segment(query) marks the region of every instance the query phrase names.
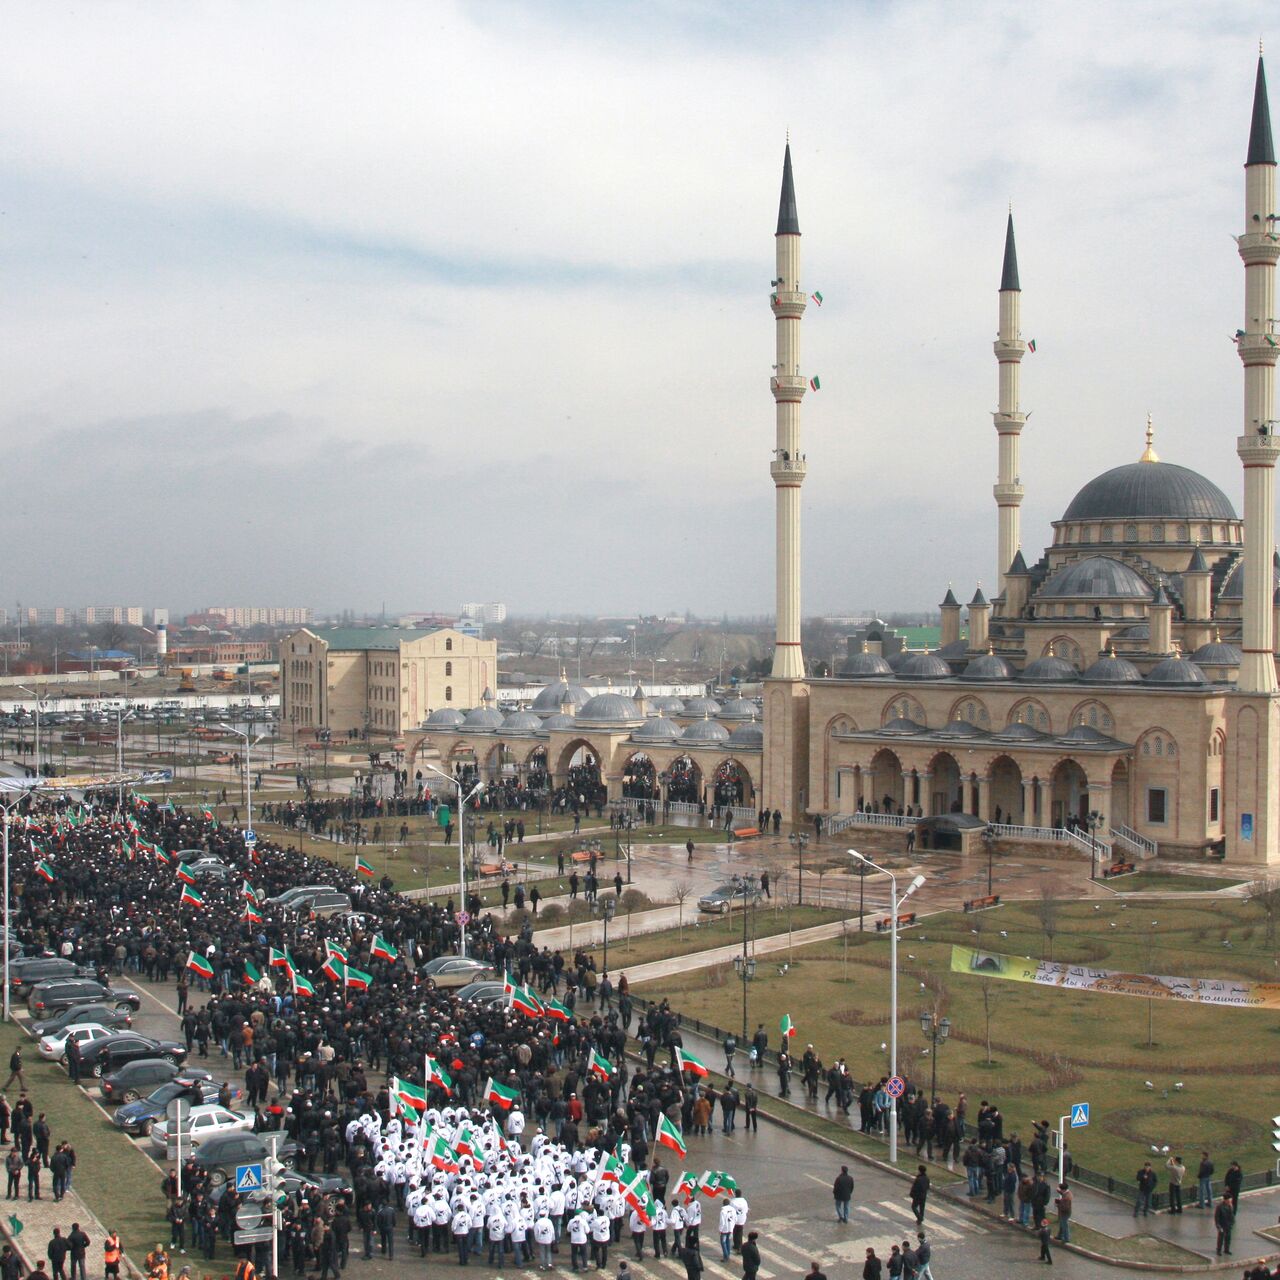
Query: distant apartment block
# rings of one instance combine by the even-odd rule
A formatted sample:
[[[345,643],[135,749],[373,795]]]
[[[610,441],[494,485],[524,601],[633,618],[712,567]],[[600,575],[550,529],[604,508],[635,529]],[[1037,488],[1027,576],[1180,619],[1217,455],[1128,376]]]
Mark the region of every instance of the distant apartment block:
[[[308,626],[313,620],[313,609],[305,607],[267,607],[207,606],[187,619],[188,624],[214,625],[219,620],[223,626],[240,629],[263,625],[268,626]]]
[[[506,621],[507,611],[505,603],[501,602],[489,602],[485,603],[468,603],[461,605],[460,616],[465,619],[475,620],[483,624],[498,624]]]

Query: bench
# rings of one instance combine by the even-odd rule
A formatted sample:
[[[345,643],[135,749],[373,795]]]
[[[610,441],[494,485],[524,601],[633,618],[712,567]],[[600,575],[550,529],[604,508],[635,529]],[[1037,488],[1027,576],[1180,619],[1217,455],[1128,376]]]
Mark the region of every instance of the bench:
[[[578,863],[589,863],[593,855],[589,850],[580,850],[571,853],[571,861]],[[599,858],[598,853],[595,857]]]
[[[916,918],[916,912],[912,912],[899,915],[897,919],[899,928],[910,926]],[[891,917],[886,916],[876,921],[875,927],[877,932],[886,932],[890,930],[891,926]]]
[[[1116,862],[1103,869],[1102,874],[1104,878],[1109,878],[1134,873],[1136,869],[1135,864],[1131,862]]]
[[[732,834],[735,839],[739,839],[755,837],[760,835],[760,831],[758,827],[745,827],[732,829]]]
[[[1000,894],[977,897],[964,902],[963,908],[966,913],[1000,906],[1001,900]]]

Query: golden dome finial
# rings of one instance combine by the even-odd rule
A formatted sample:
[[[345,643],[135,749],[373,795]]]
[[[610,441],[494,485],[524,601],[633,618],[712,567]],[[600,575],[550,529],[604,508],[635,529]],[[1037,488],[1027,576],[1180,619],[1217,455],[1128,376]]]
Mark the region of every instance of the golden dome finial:
[[[1153,447],[1154,430],[1152,414],[1148,411],[1145,434],[1146,446],[1139,462],[1152,463],[1159,462],[1159,458]]]

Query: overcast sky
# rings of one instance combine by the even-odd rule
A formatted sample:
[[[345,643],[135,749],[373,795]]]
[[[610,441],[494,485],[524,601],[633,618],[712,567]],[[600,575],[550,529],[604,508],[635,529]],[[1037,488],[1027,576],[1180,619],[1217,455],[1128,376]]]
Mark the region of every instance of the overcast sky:
[[[804,612],[935,605],[951,580],[964,598],[995,572],[995,325],[1005,211],[1014,201],[1026,336],[1038,344],[1023,366],[1023,543],[1032,561],[1076,489],[1095,473],[1137,458],[1150,409],[1161,456],[1205,472],[1240,506],[1241,370],[1230,339],[1242,316],[1243,272],[1235,252],[1256,49],[1268,10],[1262,3],[979,4],[556,0],[386,3],[4,3],[0,176],[0,402],[8,468],[0,525],[6,546],[5,603],[270,604],[453,609],[463,600],[502,599],[517,611],[773,611],[771,276],[783,141],[790,129],[804,254],[803,286],[826,297],[803,321],[803,368],[823,385],[804,402]]]

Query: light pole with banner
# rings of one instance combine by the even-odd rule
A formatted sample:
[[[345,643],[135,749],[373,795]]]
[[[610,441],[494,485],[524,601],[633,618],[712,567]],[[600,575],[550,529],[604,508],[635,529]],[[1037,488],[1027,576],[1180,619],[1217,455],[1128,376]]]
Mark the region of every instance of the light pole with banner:
[[[458,837],[459,903],[460,912],[466,914],[466,878],[464,832],[467,804],[484,789],[484,781],[478,781],[472,789],[464,796],[464,783],[425,761],[423,767],[443,778],[456,788],[458,799]],[[466,958],[466,924],[459,923],[459,948],[458,953],[461,958]]]
[[[894,873],[876,863],[865,855],[855,850],[848,850],[849,855],[867,866],[888,876],[891,884],[890,918],[889,922],[890,944],[890,1074],[893,1079],[898,1078],[897,1063],[897,988],[898,970],[897,951],[899,910],[902,902],[926,882],[924,875],[917,875],[903,894],[899,897]],[[889,1107],[890,1137],[890,1163],[897,1163],[897,1105]]]

